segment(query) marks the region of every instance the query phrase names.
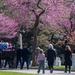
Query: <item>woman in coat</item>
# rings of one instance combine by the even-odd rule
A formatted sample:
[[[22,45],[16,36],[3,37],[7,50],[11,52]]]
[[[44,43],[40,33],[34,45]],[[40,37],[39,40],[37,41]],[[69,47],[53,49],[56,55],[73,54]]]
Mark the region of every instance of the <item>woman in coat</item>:
[[[56,52],[52,44],[51,45],[50,43],[49,48],[47,51],[47,56],[48,66],[51,74],[52,72],[53,74],[53,68],[54,62],[56,58]]]
[[[72,63],[72,54],[71,49],[69,45],[67,45],[65,49],[65,73],[67,73],[67,68],[69,68],[69,74],[71,69]]]

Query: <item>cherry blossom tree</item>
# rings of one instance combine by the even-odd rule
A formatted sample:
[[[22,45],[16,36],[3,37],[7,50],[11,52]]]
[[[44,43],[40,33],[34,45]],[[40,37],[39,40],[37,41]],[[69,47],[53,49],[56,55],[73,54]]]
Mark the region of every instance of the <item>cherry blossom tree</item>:
[[[2,37],[11,38],[15,37],[16,34],[17,36],[17,27],[18,23],[14,20],[9,18],[3,14],[0,14],[0,36]]]
[[[36,55],[35,51],[36,53],[37,39],[37,27],[40,25],[44,26],[42,27],[49,25],[47,26],[51,26],[53,29],[60,30],[60,28],[63,29],[65,29],[67,33],[68,30],[66,30],[73,25],[74,28],[73,22],[74,24],[75,20],[74,22],[75,18],[75,17],[70,20],[71,16],[69,16],[73,13],[74,15],[75,11],[75,7],[72,7],[72,3],[75,3],[74,1],[68,0],[3,0],[2,4],[6,5],[5,6],[5,10],[3,11],[4,15],[8,16],[10,19],[10,20],[13,19],[16,21],[13,23],[13,26],[10,22],[10,25],[14,28],[16,24],[15,23],[15,22],[19,23],[17,25],[19,31],[23,29],[25,30],[26,29],[31,25],[33,24],[33,38],[34,36],[33,40],[33,44],[32,46],[33,52],[32,56],[33,54],[32,58],[33,60],[33,64],[35,64],[36,60],[35,61],[36,56],[35,53]],[[14,31],[17,29],[13,30]],[[13,21],[9,21],[11,22]],[[72,25],[71,24],[72,21]],[[6,24],[5,25],[6,27]]]
[[[68,18],[64,18],[60,23],[57,24],[63,29],[64,29],[64,33],[66,33],[64,35],[68,41],[68,43],[73,44],[75,43],[75,0],[72,0],[68,3],[67,3],[66,7],[69,7],[70,8]],[[69,0],[65,0],[67,1]]]

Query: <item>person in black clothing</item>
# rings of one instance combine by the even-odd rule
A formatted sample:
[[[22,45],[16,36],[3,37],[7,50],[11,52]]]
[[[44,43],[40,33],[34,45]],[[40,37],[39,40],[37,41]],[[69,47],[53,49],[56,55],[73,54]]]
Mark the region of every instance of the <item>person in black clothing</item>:
[[[55,48],[54,50],[52,43],[51,45],[50,43],[49,48],[47,51],[47,56],[48,66],[51,74],[52,72],[53,74],[53,68],[54,62],[56,58],[56,53]]]
[[[29,69],[29,62],[30,50],[27,48],[27,44],[24,44],[24,46],[22,50],[22,57],[23,61],[21,66],[21,70],[22,68],[23,70],[24,62],[26,62],[27,69]]]
[[[16,68],[17,68],[19,63],[20,63],[20,67],[21,69],[22,57],[22,48],[21,50],[20,45],[18,45],[18,48],[16,50]]]
[[[2,53],[2,49],[0,49],[0,69],[2,67],[1,62]]]
[[[65,58],[65,73],[67,73],[67,68],[69,68],[69,74],[71,69],[72,63],[72,53],[71,49],[69,45],[66,45],[65,52],[64,58],[65,56],[64,60]]]

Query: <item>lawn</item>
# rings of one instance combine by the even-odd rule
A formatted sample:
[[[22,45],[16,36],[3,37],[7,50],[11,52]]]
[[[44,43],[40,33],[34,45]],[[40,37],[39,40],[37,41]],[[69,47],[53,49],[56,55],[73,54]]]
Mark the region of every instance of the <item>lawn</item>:
[[[8,72],[0,71],[0,75],[37,75],[35,74],[31,74],[25,73],[13,72]]]
[[[54,66],[54,69],[60,70],[64,70],[65,68],[65,66],[63,65],[61,66]],[[34,67],[30,67],[33,68],[38,68],[38,66]],[[75,68],[71,68],[71,70],[75,70]],[[46,68],[47,69],[49,69],[47,65]]]
[[[54,66],[54,69],[64,70],[65,68],[65,66]],[[75,70],[75,68],[71,68],[71,70]]]
[[[65,66],[54,66],[54,69],[65,69]]]

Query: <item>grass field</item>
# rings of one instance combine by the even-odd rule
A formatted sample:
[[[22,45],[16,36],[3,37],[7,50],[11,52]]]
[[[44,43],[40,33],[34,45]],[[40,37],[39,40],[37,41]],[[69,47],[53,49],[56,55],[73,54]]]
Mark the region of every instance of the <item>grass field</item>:
[[[8,72],[0,71],[0,75],[34,75],[36,74],[31,74],[25,73],[13,72]]]
[[[65,68],[65,66],[54,66],[54,69],[64,70]],[[75,70],[75,68],[71,68],[71,70]]]
[[[63,65],[61,66],[54,66],[54,69],[60,70],[64,70],[65,68],[65,66]],[[30,67],[33,68],[38,68],[38,66],[34,67]],[[71,68],[71,70],[75,70],[75,68]],[[46,68],[48,69],[48,65]]]
[[[54,69],[65,69],[65,66],[54,66]]]

